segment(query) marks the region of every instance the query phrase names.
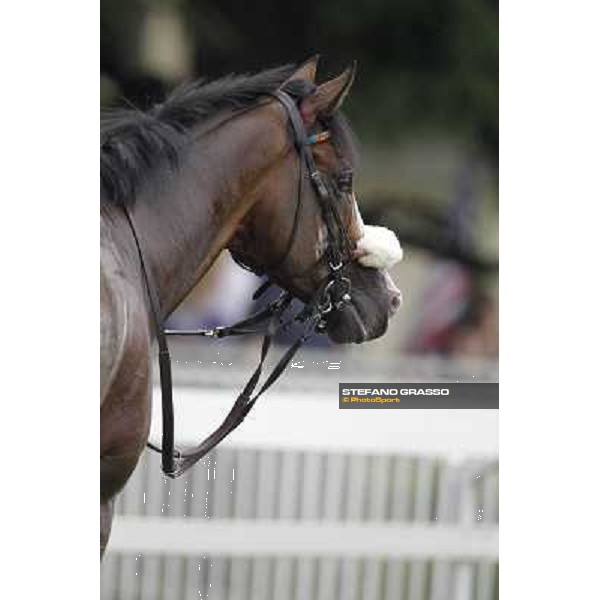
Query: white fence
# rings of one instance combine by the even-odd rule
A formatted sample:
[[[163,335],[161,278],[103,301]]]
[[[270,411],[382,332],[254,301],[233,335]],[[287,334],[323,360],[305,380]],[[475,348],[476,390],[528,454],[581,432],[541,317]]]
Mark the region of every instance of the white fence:
[[[498,542],[498,456],[497,411],[338,410],[336,399],[312,390],[309,394],[287,390],[272,392],[233,436],[180,480],[170,481],[161,476],[158,456],[146,454],[119,500],[112,538],[102,568],[102,600],[243,600],[485,600],[497,598]],[[191,443],[200,437],[199,426],[208,431],[227,409],[232,393],[222,388],[189,387],[177,389],[178,440]],[[157,436],[158,424],[153,425],[153,437]]]

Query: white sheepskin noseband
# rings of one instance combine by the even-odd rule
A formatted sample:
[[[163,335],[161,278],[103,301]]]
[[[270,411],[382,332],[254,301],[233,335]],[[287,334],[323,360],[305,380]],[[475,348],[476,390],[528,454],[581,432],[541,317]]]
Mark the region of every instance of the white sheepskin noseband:
[[[366,267],[381,269],[388,269],[403,259],[403,251],[399,241],[395,234],[390,230],[384,227],[376,226],[364,225],[364,236],[357,241],[356,257],[359,263]]]

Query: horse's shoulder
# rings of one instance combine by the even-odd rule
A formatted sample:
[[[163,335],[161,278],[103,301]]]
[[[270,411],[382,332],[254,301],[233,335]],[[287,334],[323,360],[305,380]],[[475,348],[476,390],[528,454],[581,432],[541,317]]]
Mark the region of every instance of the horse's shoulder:
[[[110,256],[103,256],[101,260],[100,275],[100,357],[101,403],[106,398],[115,378],[125,363],[138,367],[142,364],[147,364],[150,344],[150,333],[147,313],[143,302],[135,288],[124,275]]]
[[[150,349],[151,345],[151,332],[146,306],[137,286],[134,273],[129,274],[119,261],[107,254],[101,261],[100,284],[101,309],[100,314],[101,340],[100,344],[101,358],[100,362],[101,396],[100,418],[101,484],[103,497],[110,498],[122,487],[135,466],[147,439],[150,421],[151,367]]]

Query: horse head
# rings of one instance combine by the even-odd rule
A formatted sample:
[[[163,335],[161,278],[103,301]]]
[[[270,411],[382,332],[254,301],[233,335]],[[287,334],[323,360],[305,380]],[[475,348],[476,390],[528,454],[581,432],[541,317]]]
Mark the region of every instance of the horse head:
[[[402,258],[402,250],[395,234],[385,228],[365,225],[360,214],[352,181],[357,156],[351,130],[340,109],[352,85],[356,70],[354,65],[337,77],[318,85],[314,83],[317,60],[313,59],[304,64],[280,89],[283,95],[277,95],[272,104],[273,116],[279,120],[284,144],[278,158],[260,184],[252,208],[240,223],[229,247],[234,259],[258,273],[266,273],[270,280],[306,303],[327,286],[331,288],[332,309],[326,314],[325,329],[335,343],[359,343],[379,337],[387,330],[388,320],[401,306],[401,294],[389,276],[388,269]],[[296,107],[286,106],[290,97]]]

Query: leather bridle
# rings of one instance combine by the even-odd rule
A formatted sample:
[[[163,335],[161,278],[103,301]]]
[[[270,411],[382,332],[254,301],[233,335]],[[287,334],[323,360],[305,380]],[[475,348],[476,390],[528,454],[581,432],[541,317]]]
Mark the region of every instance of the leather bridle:
[[[303,183],[306,170],[317,200],[327,232],[327,241],[323,256],[329,273],[300,312],[286,320],[284,316],[292,301],[292,294],[284,292],[264,309],[231,326],[192,330],[165,330],[157,290],[150,271],[146,266],[139,237],[127,205],[123,205],[139,256],[142,274],[148,293],[151,314],[159,348],[159,364],[162,404],[162,447],[147,442],[148,447],[162,454],[162,471],[170,478],[178,477],[209,452],[240,424],[259,398],[281,375],[304,342],[315,334],[325,330],[329,313],[342,309],[351,299],[350,279],[343,275],[344,268],[350,261],[353,247],[336,206],[337,197],[352,192],[352,170],[345,168],[336,181],[326,180],[318,170],[310,148],[323,132],[309,137],[294,98],[287,91],[279,90],[271,94],[286,110],[292,129],[294,144],[300,160],[297,202],[291,234],[284,253],[263,270],[271,273],[284,262],[291,251],[297,232],[303,193]],[[174,421],[171,362],[166,336],[202,336],[220,338],[264,332],[260,358],[258,365],[221,425],[195,448],[185,451],[176,450],[174,444]],[[255,393],[269,349],[277,332],[288,329],[294,322],[302,325],[302,333],[280,359],[260,388]],[[254,294],[254,300],[272,284],[267,280]],[[232,253],[237,262],[253,271],[258,270],[245,266],[241,259]]]

